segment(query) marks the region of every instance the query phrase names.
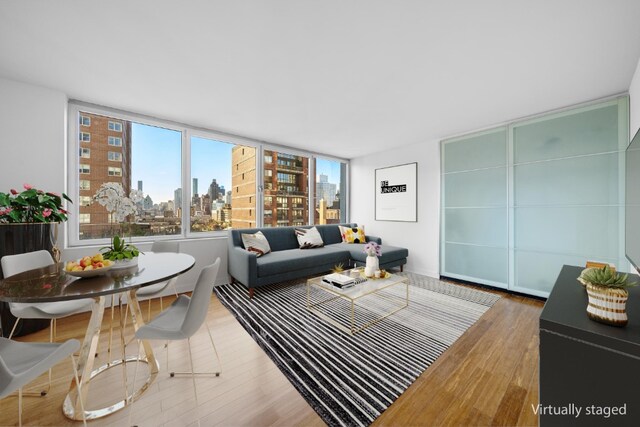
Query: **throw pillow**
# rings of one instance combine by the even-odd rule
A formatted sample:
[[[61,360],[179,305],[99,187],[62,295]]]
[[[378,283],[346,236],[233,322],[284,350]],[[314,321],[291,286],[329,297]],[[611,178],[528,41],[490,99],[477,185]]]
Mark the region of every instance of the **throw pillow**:
[[[324,243],[320,234],[316,226],[311,228],[295,228],[296,237],[299,243],[300,249],[318,248],[324,246]]]
[[[268,241],[262,232],[260,231],[253,234],[241,234],[243,244],[246,250],[250,252],[256,253],[256,256],[259,257],[268,253],[271,251]]]
[[[342,238],[343,243],[366,243],[366,239],[364,230],[364,226],[358,227],[352,227],[354,228],[339,226],[340,231]]]

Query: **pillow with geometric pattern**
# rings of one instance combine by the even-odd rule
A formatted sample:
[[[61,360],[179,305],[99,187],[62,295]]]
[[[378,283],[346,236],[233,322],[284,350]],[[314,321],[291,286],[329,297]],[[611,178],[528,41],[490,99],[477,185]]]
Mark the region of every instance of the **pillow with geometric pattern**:
[[[324,246],[324,243],[318,230],[315,226],[310,228],[295,228],[295,233],[298,241],[300,249],[320,248]]]
[[[340,231],[343,243],[366,243],[366,239],[364,230],[364,226],[354,227],[347,227],[339,226]]]
[[[268,241],[262,232],[260,231],[253,234],[241,234],[242,240],[244,246],[247,251],[255,253],[257,257],[259,257],[268,253],[271,251]]]

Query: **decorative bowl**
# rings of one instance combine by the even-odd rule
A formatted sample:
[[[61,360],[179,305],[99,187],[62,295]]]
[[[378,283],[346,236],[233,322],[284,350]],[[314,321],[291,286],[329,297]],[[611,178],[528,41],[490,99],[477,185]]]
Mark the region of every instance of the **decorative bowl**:
[[[112,265],[101,267],[103,268],[89,270],[77,271],[66,271],[64,272],[74,277],[85,278],[92,277],[102,275],[104,274],[112,268],[113,268],[113,263]]]

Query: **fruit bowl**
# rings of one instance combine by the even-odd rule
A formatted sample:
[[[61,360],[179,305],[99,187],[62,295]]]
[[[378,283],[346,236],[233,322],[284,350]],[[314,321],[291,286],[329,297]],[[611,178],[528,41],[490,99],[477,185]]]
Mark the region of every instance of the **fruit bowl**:
[[[78,271],[71,271],[65,270],[66,273],[72,276],[77,277],[83,278],[92,277],[104,274],[114,266],[110,265],[95,269]]]
[[[71,261],[67,262],[64,269],[67,274],[77,277],[91,277],[104,274],[114,266],[113,262],[108,260],[104,260],[102,254],[96,254],[92,256],[86,256],[76,261]]]

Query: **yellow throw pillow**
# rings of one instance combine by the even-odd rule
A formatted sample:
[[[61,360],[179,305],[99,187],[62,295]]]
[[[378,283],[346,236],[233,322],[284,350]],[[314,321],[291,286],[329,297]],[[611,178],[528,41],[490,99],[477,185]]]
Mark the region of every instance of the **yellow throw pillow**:
[[[358,227],[347,227],[339,226],[340,231],[343,243],[366,243],[366,239],[364,230],[364,226]]]

